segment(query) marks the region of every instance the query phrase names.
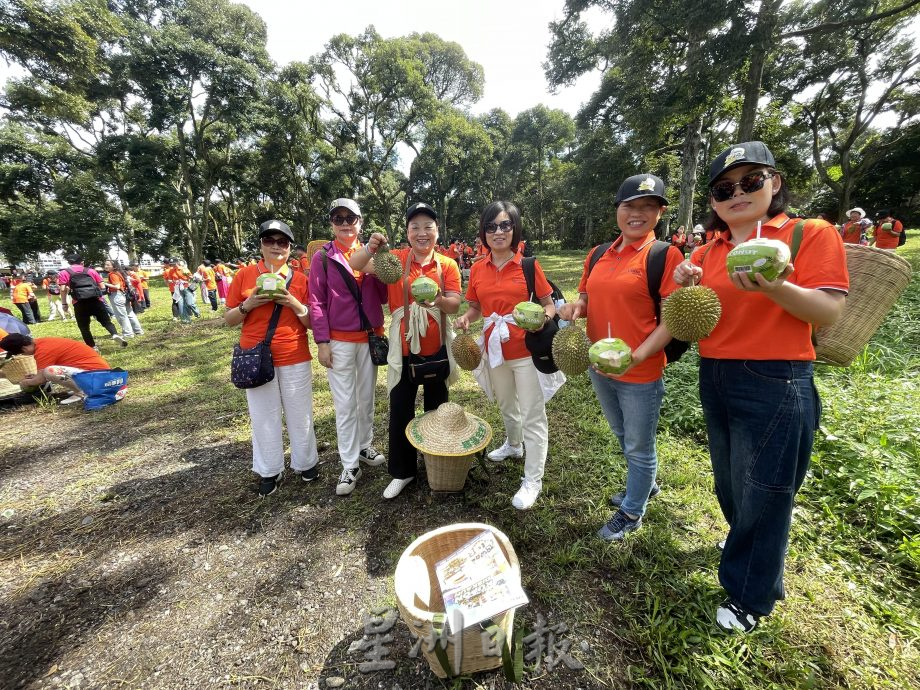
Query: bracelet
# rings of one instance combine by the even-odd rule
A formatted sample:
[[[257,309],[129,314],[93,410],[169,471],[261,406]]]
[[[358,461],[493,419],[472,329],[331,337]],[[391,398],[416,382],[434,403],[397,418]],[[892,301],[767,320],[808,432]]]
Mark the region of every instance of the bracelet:
[[[296,313],[297,318],[303,318],[303,317],[308,315],[309,311],[309,309],[305,304],[304,307],[303,311],[297,314]]]
[[[244,308],[242,303],[237,307],[241,314],[245,316],[245,315],[249,313],[249,311]]]

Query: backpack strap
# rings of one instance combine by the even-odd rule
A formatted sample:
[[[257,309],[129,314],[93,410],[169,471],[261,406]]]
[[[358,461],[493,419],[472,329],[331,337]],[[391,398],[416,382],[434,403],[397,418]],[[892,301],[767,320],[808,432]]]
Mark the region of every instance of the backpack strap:
[[[799,220],[795,225],[793,229],[792,240],[790,247],[790,262],[794,262],[800,247],[803,237],[803,231],[805,223],[805,220]]]
[[[521,264],[525,279],[528,297],[528,301],[538,302],[535,293],[535,266],[536,258],[531,256],[522,258]]]
[[[588,276],[592,272],[595,266],[602,256],[609,250],[613,243],[614,242],[608,242],[597,246],[592,253],[588,265]]]
[[[671,245],[667,242],[656,240],[649,249],[646,260],[646,268],[648,292],[652,299],[655,312],[656,322],[660,323],[660,308],[661,300],[660,289],[663,277],[667,253]]]

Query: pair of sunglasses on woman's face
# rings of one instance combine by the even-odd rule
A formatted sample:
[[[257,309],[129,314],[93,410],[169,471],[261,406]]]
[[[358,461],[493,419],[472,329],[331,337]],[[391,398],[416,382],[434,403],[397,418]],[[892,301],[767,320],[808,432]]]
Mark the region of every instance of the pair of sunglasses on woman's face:
[[[714,184],[710,187],[710,192],[714,200],[718,202],[726,201],[733,196],[736,187],[740,187],[741,191],[746,194],[753,193],[762,189],[767,179],[771,179],[774,174],[763,171],[755,171],[743,176],[738,182],[733,182],[726,180],[721,181]]]
[[[504,220],[499,223],[492,222],[484,224],[484,229],[487,234],[494,234],[500,230],[503,233],[513,232],[514,226],[512,220]]]

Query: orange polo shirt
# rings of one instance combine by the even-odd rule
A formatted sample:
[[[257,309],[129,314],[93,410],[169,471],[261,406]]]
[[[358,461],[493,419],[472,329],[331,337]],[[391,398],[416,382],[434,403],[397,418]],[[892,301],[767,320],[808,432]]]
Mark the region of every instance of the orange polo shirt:
[[[204,279],[205,285],[207,290],[216,290],[217,288],[215,271],[210,267],[204,267],[200,272],[200,273]]]
[[[586,258],[578,291],[588,295],[587,334],[592,343],[605,338],[609,336],[621,339],[635,351],[658,326],[656,319],[653,299],[649,293],[647,267],[648,254],[655,241],[655,232],[650,232],[644,239],[618,250],[624,244],[622,236],[600,257],[591,273],[587,275],[589,262],[596,248]],[[618,380],[633,383],[649,383],[660,379],[667,361],[663,349],[631,369]],[[672,280],[674,271],[684,258],[680,248],[672,246],[667,251],[661,285],[659,290],[662,300],[679,287]]]
[[[815,360],[815,353],[811,340],[812,326],[785,311],[764,294],[737,289],[731,282],[726,267],[726,256],[734,247],[730,233],[723,233],[713,244],[694,253],[690,260],[704,269],[701,284],[716,290],[722,306],[721,319],[710,336],[700,341],[699,349],[701,357],[747,360]],[[794,271],[786,280],[803,288],[848,291],[849,283],[845,252],[842,240],[835,227],[823,220],[808,219],[803,229],[803,238],[794,265]],[[797,220],[780,214],[762,226],[762,236],[791,244],[793,230]]]
[[[139,280],[142,289],[149,289],[149,273],[142,269],[138,269],[135,273]]]
[[[119,273],[113,271],[108,274],[105,282],[115,286],[114,288],[108,288],[109,294],[114,294],[120,291],[125,293],[126,289],[125,281]]]
[[[38,371],[51,366],[69,366],[87,371],[104,370],[111,369],[110,365],[92,348],[81,342],[65,338],[49,337],[43,337],[34,339],[35,351],[34,355]]]
[[[287,366],[311,360],[306,329],[292,309],[282,306],[280,318],[270,346],[275,366]],[[240,343],[242,348],[252,348],[265,337],[275,304],[270,302],[258,307],[247,314],[243,322]],[[246,266],[239,271],[229,288],[226,303],[228,309],[235,308],[251,295],[256,285],[256,280],[259,275],[268,271],[263,262],[259,261],[256,265]],[[301,273],[295,270],[288,291],[304,305],[309,303],[307,278]],[[290,268],[285,265],[279,272],[287,278]]]
[[[435,252],[431,261],[423,266],[412,259],[407,279],[410,285],[417,278],[424,275],[439,283],[442,293],[461,293],[461,278],[457,263]],[[420,340],[420,355],[425,356],[436,353],[441,347],[440,323],[429,315],[427,332]],[[388,287],[388,303],[391,314],[400,307],[405,306],[403,290],[403,278]],[[401,322],[400,328],[403,356],[409,356],[409,345],[405,339],[407,315]],[[405,267],[407,257],[412,256],[412,248],[404,248],[391,251]],[[438,276],[438,266],[440,266],[441,277]]]
[[[23,304],[30,301],[30,297],[34,296],[34,293],[31,284],[27,282],[21,282],[14,286],[12,292],[12,300],[14,304]]]
[[[889,221],[878,221],[875,227],[874,233],[875,237],[875,247],[882,249],[887,249],[892,250],[897,248],[900,235],[903,229],[903,225],[900,221],[894,220]],[[887,222],[891,223],[891,231],[885,230],[881,226]]]
[[[490,252],[488,259],[480,261],[472,266],[466,296],[467,301],[479,303],[484,318],[496,313],[503,316],[512,313],[518,303],[530,300],[522,265],[522,255],[517,253],[497,271]],[[502,353],[505,360],[513,360],[531,356],[524,342],[525,331],[512,322],[508,324],[510,338],[507,342],[502,343]],[[550,295],[552,290],[539,263],[535,261],[535,276],[534,287],[537,299],[541,299]],[[484,329],[485,350],[488,351],[488,339],[493,326]]]
[[[844,243],[859,244],[862,234],[862,226],[860,221],[849,221],[842,226],[842,240]]]

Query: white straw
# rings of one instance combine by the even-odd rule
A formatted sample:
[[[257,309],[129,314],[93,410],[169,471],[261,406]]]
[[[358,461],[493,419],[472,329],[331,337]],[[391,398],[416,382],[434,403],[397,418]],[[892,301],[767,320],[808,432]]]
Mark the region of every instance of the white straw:
[[[758,239],[762,238],[761,237],[761,222],[759,219],[757,223],[756,238]]]
[[[611,327],[611,325],[609,321],[608,322],[608,339],[612,338]]]

